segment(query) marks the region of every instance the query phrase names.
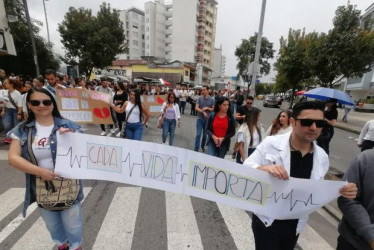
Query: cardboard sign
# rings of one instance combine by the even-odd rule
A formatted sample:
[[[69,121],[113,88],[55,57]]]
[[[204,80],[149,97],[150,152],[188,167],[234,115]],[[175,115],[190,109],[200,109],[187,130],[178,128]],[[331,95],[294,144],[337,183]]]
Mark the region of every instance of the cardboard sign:
[[[56,91],[57,103],[60,112],[63,117],[77,123],[84,124],[113,124],[110,106],[111,96],[108,94],[90,90],[75,88],[68,88],[63,90],[59,89]]]
[[[161,110],[162,104],[166,101],[167,95],[142,95],[141,97],[141,101],[144,106],[147,107],[151,116],[156,116],[160,114]]]

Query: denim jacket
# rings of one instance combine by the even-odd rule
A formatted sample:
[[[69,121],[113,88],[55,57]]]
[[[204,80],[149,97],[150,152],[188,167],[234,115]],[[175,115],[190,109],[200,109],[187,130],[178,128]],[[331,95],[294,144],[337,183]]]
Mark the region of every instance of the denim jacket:
[[[19,124],[12,130],[7,134],[10,134],[12,138],[19,139],[21,147],[21,156],[25,159],[31,162],[30,158],[28,154],[27,145],[27,138],[28,128],[32,128],[32,138],[34,138],[36,134],[36,130],[35,125],[36,121],[34,120],[28,123],[24,122]],[[49,138],[53,162],[55,165],[56,158],[57,146],[57,142],[56,133],[60,127],[72,129],[73,132],[78,132],[82,133],[80,126],[69,120],[60,118],[54,117],[54,126],[51,134]],[[26,217],[26,211],[29,205],[36,201],[36,192],[35,175],[33,175],[26,173],[26,190],[23,211],[23,216]],[[80,189],[75,203],[82,201],[84,197],[83,192],[83,185],[81,180],[80,182]]]

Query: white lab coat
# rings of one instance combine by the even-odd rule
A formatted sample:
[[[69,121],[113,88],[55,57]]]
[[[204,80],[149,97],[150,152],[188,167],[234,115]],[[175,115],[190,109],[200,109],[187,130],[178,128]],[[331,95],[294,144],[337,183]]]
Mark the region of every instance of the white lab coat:
[[[244,161],[243,165],[249,167],[256,168],[263,165],[270,165],[279,164],[283,166],[290,175],[290,148],[289,139],[292,132],[288,132],[288,133],[280,135],[266,137],[257,147],[255,151]],[[318,180],[323,179],[328,170],[329,166],[329,160],[327,155],[324,150],[317,145],[314,140],[313,165],[310,179],[314,180]],[[296,234],[299,234],[307,222],[309,214],[307,214],[299,218],[299,220],[296,231]],[[269,217],[256,214],[264,224],[267,227],[273,223],[274,219]]]

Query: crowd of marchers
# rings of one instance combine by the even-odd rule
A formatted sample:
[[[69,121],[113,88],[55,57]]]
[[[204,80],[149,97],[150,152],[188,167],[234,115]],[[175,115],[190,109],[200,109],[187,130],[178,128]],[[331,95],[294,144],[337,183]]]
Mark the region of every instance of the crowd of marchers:
[[[173,144],[176,127],[180,127],[186,105],[191,105],[191,115],[196,116],[196,129],[194,151],[201,151],[213,156],[224,158],[231,148],[237,163],[263,171],[276,178],[286,181],[291,177],[318,180],[322,180],[329,169],[328,144],[331,139],[336,121],[334,107],[336,100],[332,99],[326,102],[314,101],[299,102],[290,110],[281,111],[266,131],[260,124],[261,110],[253,106],[254,98],[243,93],[240,88],[233,91],[215,91],[206,86],[193,88],[183,85],[176,86],[135,84],[111,81],[104,76],[98,81],[88,81],[84,78],[71,79],[57,74],[55,70],[46,70],[43,77],[38,77],[29,82],[17,76],[6,76],[4,71],[0,70],[1,97],[2,106],[1,117],[7,135],[4,141],[11,144],[8,156],[10,165],[26,173],[26,193],[23,213],[25,216],[28,205],[36,201],[41,215],[54,241],[60,249],[81,249],[83,242],[83,228],[81,203],[83,196],[81,180],[76,180],[75,185],[76,195],[68,202],[49,202],[45,204],[36,190],[36,185],[52,195],[48,199],[54,199],[65,179],[53,172],[56,158],[57,133],[83,132],[80,126],[62,117],[56,103],[56,90],[68,88],[85,88],[109,94],[111,98],[112,125],[101,124],[101,136],[115,136],[133,140],[142,140],[143,130],[147,127],[150,116],[149,110],[141,101],[141,95],[166,95],[160,110],[158,124],[162,131],[162,143]],[[339,227],[338,249],[374,249],[374,200],[372,195],[374,188],[372,181],[374,173],[370,165],[374,160],[374,149],[369,149],[370,141],[374,141],[373,134],[373,123],[368,122],[360,137],[359,144],[364,151],[356,157],[344,178],[349,182],[340,190],[339,206],[343,213],[343,218]],[[308,219],[308,213],[292,220],[279,220],[259,214],[253,214],[252,225],[256,249],[294,249],[299,236]],[[232,136],[235,145],[230,145]]]

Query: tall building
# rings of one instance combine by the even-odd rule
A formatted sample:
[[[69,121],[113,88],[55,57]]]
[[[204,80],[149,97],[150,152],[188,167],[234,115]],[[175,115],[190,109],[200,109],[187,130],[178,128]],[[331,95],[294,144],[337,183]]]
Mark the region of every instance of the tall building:
[[[145,56],[153,56],[157,58],[165,58],[166,56],[165,52],[166,42],[166,24],[168,21],[165,16],[166,12],[166,7],[163,0],[157,0],[154,2],[149,2],[145,3]]]
[[[128,48],[128,53],[120,55],[118,59],[141,59],[141,57],[145,55],[145,35],[144,30],[145,32],[144,12],[136,8],[129,8],[131,9],[121,11],[119,18],[123,22],[124,26],[126,41]]]
[[[226,57],[222,55],[222,47],[218,48],[214,48],[213,52],[212,69],[212,79],[224,78],[225,72]]]

